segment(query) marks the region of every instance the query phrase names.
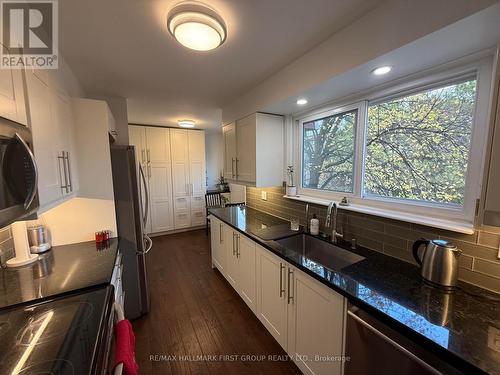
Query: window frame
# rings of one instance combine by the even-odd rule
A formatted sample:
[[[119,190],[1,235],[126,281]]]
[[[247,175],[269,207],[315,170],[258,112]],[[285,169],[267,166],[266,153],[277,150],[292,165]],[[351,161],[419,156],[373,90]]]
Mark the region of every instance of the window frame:
[[[294,164],[297,166],[295,176],[299,195],[330,200],[339,201],[345,196],[353,203],[376,209],[392,210],[396,212],[429,216],[452,221],[464,221],[474,223],[477,201],[480,197],[483,180],[485,152],[487,139],[489,103],[492,80],[492,57],[488,56],[468,63],[457,63],[426,70],[406,78],[393,81],[360,94],[337,102],[330,103],[293,118],[295,129],[295,141],[292,146]],[[461,208],[446,204],[364,194],[364,186],[366,146],[367,117],[369,104],[374,104],[410,95],[455,83],[462,82],[468,78],[476,78],[476,95],[465,185],[464,204]],[[356,129],[354,164],[354,193],[342,193],[316,189],[303,188],[302,174],[303,158],[303,124],[330,115],[349,111],[354,109],[358,110]]]

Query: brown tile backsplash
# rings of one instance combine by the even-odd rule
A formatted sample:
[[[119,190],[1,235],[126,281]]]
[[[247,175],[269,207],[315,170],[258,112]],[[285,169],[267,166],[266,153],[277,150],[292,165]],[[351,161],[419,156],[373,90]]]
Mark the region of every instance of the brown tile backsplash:
[[[10,227],[5,227],[7,228],[0,229],[0,266],[4,266],[7,260],[14,256],[13,242],[11,236],[12,238]]]
[[[412,246],[414,241],[419,238],[443,238],[454,242],[463,252],[460,261],[459,277],[462,280],[500,293],[500,260],[498,256],[500,241],[500,229],[497,234],[493,231],[478,229],[471,235],[463,234],[425,226],[369,215],[347,211],[340,209],[338,219],[339,231],[344,234],[344,238],[349,241],[355,238],[358,244],[414,264],[416,263],[412,255]],[[302,225],[305,225],[305,203],[283,198],[284,192],[282,187],[261,189],[257,188],[247,188],[247,205],[254,208],[288,220],[293,217],[297,217]],[[310,204],[310,217],[315,213],[320,220],[320,230],[323,230],[324,221],[326,213],[326,207],[318,205]],[[261,199],[261,190],[267,191],[267,202]]]

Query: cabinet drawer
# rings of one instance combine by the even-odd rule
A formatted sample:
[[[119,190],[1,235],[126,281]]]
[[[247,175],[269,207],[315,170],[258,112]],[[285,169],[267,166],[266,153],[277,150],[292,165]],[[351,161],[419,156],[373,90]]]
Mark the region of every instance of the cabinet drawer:
[[[195,196],[191,197],[191,207],[192,209],[197,208],[205,208],[205,200],[204,196]]]
[[[174,199],[174,207],[175,211],[182,210],[189,210],[190,208],[190,202],[189,197],[177,197],[175,198]]]
[[[177,212],[174,214],[175,226],[176,229],[190,227],[190,224],[191,220],[189,211],[185,212]]]
[[[192,226],[202,225],[205,224],[206,220],[206,212],[204,208],[200,208],[202,209],[193,209],[191,212],[191,216]]]

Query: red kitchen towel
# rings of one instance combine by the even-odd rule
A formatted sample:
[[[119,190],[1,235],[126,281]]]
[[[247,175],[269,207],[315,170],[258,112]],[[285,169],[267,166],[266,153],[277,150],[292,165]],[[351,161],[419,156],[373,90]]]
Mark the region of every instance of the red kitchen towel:
[[[115,327],[115,340],[116,344],[115,357],[115,368],[119,363],[123,363],[123,375],[138,375],[138,366],[135,359],[135,338],[131,323],[127,320],[120,320]]]

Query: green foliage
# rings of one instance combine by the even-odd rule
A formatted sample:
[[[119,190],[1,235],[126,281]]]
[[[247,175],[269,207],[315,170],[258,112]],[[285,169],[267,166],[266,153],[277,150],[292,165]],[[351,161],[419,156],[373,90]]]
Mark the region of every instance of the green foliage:
[[[458,205],[463,205],[465,190],[465,183],[469,158],[476,90],[476,79],[418,93],[369,106],[366,142],[364,188],[364,194]],[[344,192],[352,192],[354,181],[354,163],[357,110],[356,110],[305,123],[303,131],[303,187]]]

